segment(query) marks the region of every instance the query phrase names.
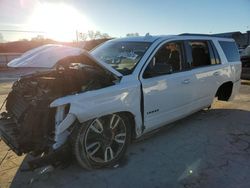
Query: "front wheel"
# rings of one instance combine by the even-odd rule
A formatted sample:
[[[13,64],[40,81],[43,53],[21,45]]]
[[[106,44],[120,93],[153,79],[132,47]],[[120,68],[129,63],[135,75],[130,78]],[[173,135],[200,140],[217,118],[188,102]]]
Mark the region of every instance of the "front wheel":
[[[93,120],[80,125],[76,130],[76,135],[73,142],[74,148],[74,153],[78,162],[80,166],[86,169],[98,168],[110,166],[115,165],[123,156],[129,143],[131,136],[131,127],[129,123],[128,119],[120,114],[111,114]]]

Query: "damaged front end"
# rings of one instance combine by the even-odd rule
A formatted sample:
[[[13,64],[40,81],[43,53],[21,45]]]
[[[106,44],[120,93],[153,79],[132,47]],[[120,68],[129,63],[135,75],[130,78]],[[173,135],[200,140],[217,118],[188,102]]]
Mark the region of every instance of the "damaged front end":
[[[64,96],[77,94],[110,86],[116,83],[118,78],[109,72],[92,62],[93,60],[89,57],[85,55],[66,57],[59,61],[53,70],[45,72],[40,72],[24,76],[13,84],[12,89],[7,98],[5,107],[6,111],[1,113],[0,122],[0,129],[1,137],[10,148],[18,155],[29,153],[34,156],[46,158],[46,162],[42,163],[40,159],[36,159],[31,163],[31,167],[34,168],[47,164],[52,161],[58,158],[54,156],[60,157],[59,151],[67,152],[68,147],[65,147],[70,134],[69,125],[72,125],[78,121],[73,114],[69,114],[70,104],[63,105],[58,107],[50,107],[50,105],[54,100]],[[56,154],[51,158],[51,153]]]

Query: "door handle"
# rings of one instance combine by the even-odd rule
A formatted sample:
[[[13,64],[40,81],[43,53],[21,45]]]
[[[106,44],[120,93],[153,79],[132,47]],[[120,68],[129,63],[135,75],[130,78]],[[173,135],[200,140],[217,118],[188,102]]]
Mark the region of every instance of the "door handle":
[[[186,79],[181,82],[184,84],[189,84],[190,83],[190,79]]]
[[[220,74],[221,73],[217,71],[212,74],[215,76],[219,76]]]

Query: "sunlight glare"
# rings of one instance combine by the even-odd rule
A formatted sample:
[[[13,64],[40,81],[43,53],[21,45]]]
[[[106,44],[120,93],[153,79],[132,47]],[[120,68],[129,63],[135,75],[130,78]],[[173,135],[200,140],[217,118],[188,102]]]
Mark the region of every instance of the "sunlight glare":
[[[76,29],[80,32],[86,32],[89,30],[95,30],[95,26],[91,22],[91,21],[72,7],[66,4],[58,3],[39,3],[35,8],[33,14],[29,20],[28,25],[34,30],[45,31],[45,37],[60,41],[71,41],[76,39]]]

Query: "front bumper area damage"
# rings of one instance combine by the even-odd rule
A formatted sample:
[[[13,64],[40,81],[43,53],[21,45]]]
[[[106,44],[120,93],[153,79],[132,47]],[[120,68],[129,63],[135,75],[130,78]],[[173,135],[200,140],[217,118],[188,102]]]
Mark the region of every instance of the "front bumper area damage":
[[[70,147],[69,143],[64,143],[63,145],[56,149],[44,155],[34,155],[34,157],[32,160],[28,161],[29,169],[29,170],[33,170],[47,165],[51,165],[57,166],[61,164],[65,164],[71,157],[70,151]],[[14,120],[1,118],[0,121],[0,134],[1,138],[10,148],[13,151],[19,156],[26,152],[22,149],[22,145],[20,145],[18,135],[18,129],[17,124],[13,121]]]
[[[86,64],[83,62],[90,61],[86,56],[80,56],[64,58],[55,69],[49,71],[36,73],[24,76],[13,84],[12,89],[6,100],[5,111],[0,116],[0,135],[2,139],[17,155],[30,154],[36,158],[29,162],[31,169],[52,163],[56,164],[56,161],[64,160],[69,157],[69,151],[70,135],[77,120],[76,116],[70,113],[70,104],[66,104],[59,106],[50,106],[53,101],[65,96],[74,96],[84,92],[98,89],[110,86],[116,84],[117,78],[99,67],[94,66],[90,63]]]
[[[48,109],[46,104],[47,102],[42,100],[39,102],[31,104],[19,97],[12,92],[8,95],[6,106],[7,112],[3,112],[1,115],[0,124],[1,137],[13,150],[17,155],[21,155],[25,153],[33,152],[34,155],[38,155],[48,150],[48,146],[53,143],[53,135],[54,113],[55,109]]]
[[[18,131],[16,123],[12,120],[10,119],[6,119],[2,118],[1,120],[0,118],[0,131],[1,139],[15,152],[18,156],[22,155],[19,144],[17,140],[18,140]]]
[[[71,157],[70,150],[70,146],[68,142],[65,142],[65,143],[56,149],[49,151],[49,147],[43,151],[41,147],[40,152],[36,151],[37,152],[32,152],[30,153],[34,156],[32,160],[28,161],[29,169],[29,170],[33,170],[44,166],[49,165],[57,166],[61,164],[66,164],[72,156]],[[24,148],[30,148],[30,150],[32,150],[30,146],[33,144],[29,145],[28,143],[29,147],[24,147],[25,143],[21,141],[20,140],[18,125],[12,120],[14,119],[6,119],[5,117],[1,117],[0,120],[0,134],[1,138],[10,148],[13,151],[19,156],[20,156],[24,153],[28,153],[29,150],[24,150]]]
[[[39,122],[39,120],[37,121],[36,126],[31,126],[27,129],[28,131],[21,131],[26,129],[18,122],[13,118],[9,117],[7,113],[2,113],[0,120],[0,134],[1,138],[10,148],[13,151],[19,156],[28,153],[32,155],[32,159],[28,162],[29,170],[34,170],[34,169],[42,167],[46,165],[50,165],[57,166],[61,164],[64,164],[71,158],[69,142],[64,138],[63,143],[61,139],[57,148],[52,146],[56,144],[55,137],[54,139],[51,133],[50,136],[45,134],[49,132],[45,125],[45,120]],[[35,115],[29,123],[33,124],[37,117]],[[33,113],[40,113],[36,110],[34,110]],[[57,139],[60,139],[60,136],[58,134]],[[34,129],[40,130],[35,132]],[[43,111],[40,112],[43,114]]]

